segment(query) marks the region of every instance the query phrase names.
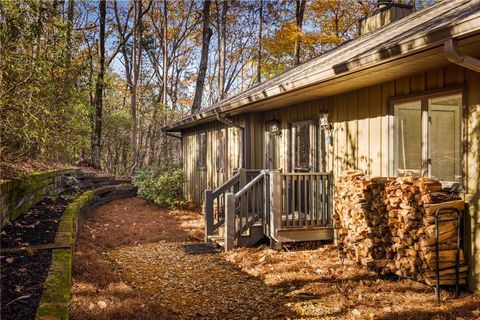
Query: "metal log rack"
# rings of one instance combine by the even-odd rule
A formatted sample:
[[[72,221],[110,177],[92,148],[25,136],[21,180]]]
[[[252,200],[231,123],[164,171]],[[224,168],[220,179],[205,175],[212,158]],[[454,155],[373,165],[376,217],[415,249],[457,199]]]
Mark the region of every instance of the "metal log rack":
[[[436,278],[435,291],[437,303],[441,302],[440,301],[440,268],[439,245],[439,216],[442,211],[447,212],[456,212],[457,218],[457,226],[456,230],[457,242],[456,250],[455,271],[455,288],[454,297],[458,297],[459,293],[460,267],[460,261],[461,237],[461,233],[462,211],[456,208],[450,208],[446,207],[437,209],[435,213],[435,242],[436,264]]]

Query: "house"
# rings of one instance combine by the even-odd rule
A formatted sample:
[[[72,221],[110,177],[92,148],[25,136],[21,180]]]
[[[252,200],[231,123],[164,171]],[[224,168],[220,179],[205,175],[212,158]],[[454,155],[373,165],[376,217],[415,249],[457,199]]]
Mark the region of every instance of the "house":
[[[190,200],[204,203],[208,238],[222,243],[227,248],[256,241],[266,233],[274,243],[289,241],[333,239],[333,231],[331,223],[332,189],[335,179],[345,169],[360,169],[372,176],[400,176],[409,175],[435,177],[446,185],[461,191],[468,208],[465,239],[470,267],[474,276],[473,286],[480,291],[480,147],[480,0],[442,1],[415,14],[409,6],[393,3],[382,4],[377,10],[360,22],[361,36],[284,73],[168,126],[163,130],[181,134],[184,168],[188,181],[185,185],[185,195]]]

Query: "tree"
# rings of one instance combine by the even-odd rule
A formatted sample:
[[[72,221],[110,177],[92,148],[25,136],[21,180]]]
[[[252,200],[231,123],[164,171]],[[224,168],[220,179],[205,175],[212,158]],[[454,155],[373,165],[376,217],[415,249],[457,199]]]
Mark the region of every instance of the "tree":
[[[99,59],[94,102],[94,127],[92,141],[92,148],[91,163],[92,167],[99,169],[101,168],[100,158],[101,154],[101,140],[102,120],[104,81],[105,65],[105,36],[106,14],[106,0],[99,0],[99,7],[100,30],[99,35],[99,51],[98,49]]]
[[[262,78],[262,42],[263,22],[263,0],[259,0],[259,11],[258,24],[259,24],[258,31],[258,43],[257,74],[257,82],[260,83]]]
[[[303,22],[306,3],[306,0],[296,0],[295,16],[297,29],[299,29],[296,31],[300,33],[302,32],[302,28]],[[296,65],[300,64],[301,44],[301,38],[300,34],[296,36],[295,42],[294,61],[294,65]]]
[[[191,110],[192,114],[197,112],[201,109],[203,94],[205,79],[206,75],[209,47],[210,39],[212,35],[212,32],[209,26],[210,20],[210,8],[211,0],[204,0],[203,8],[202,13],[203,20],[202,43],[202,47],[201,54],[200,63],[196,85],[195,93]]]

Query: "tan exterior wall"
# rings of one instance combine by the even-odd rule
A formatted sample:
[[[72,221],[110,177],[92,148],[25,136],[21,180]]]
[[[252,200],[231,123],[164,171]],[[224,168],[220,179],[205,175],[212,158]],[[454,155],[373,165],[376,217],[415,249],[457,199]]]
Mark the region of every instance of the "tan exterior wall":
[[[183,166],[187,181],[184,186],[184,194],[187,199],[200,204],[203,200],[203,191],[206,189],[213,189],[220,185],[230,177],[233,170],[237,168],[241,167],[241,161],[242,135],[240,129],[228,126],[222,123],[216,121],[211,123],[200,125],[186,131],[182,132],[182,158]],[[218,170],[216,166],[218,149],[217,144],[218,132],[222,130],[226,133],[225,140],[225,170]],[[207,133],[206,154],[206,168],[201,170],[198,168],[197,163],[199,155],[199,148],[197,136],[202,133]],[[232,120],[239,124],[243,124],[243,117],[237,117]]]
[[[265,155],[264,144],[265,123],[274,119],[280,121],[282,133],[278,140],[277,161],[281,169],[288,170],[289,152],[289,125],[296,121],[315,119],[322,113],[328,113],[329,122],[334,123],[333,146],[327,146],[327,170],[333,172],[336,177],[345,169],[360,169],[372,176],[389,176],[393,160],[388,152],[394,146],[390,146],[389,109],[389,98],[447,88],[456,85],[463,85],[465,90],[465,103],[463,124],[465,148],[464,152],[465,198],[469,205],[469,218],[466,225],[467,233],[465,241],[470,255],[472,283],[472,289],[480,290],[478,275],[480,271],[480,131],[480,74],[454,65],[447,67],[357,90],[336,96],[324,98],[293,106],[263,113],[245,114],[245,120],[249,145],[247,156],[247,168],[263,168]],[[232,170],[241,166],[241,143],[240,130],[229,127],[227,136],[228,146],[226,169],[222,174],[214,169],[216,156],[214,132],[226,126],[222,124],[214,123],[196,127],[183,133],[184,168],[189,181],[185,189],[187,198],[196,201],[201,201],[201,192],[206,188],[214,188],[231,175]],[[210,164],[205,172],[198,171],[196,165],[197,154],[195,134],[203,130],[209,132],[207,163]]]

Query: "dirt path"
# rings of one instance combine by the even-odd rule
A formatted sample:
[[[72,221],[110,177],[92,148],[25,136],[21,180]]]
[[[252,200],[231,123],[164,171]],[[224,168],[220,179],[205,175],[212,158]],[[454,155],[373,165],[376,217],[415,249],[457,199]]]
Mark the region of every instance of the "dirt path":
[[[466,319],[480,319],[480,297],[476,295],[464,295],[459,299],[453,299],[444,291],[445,302],[439,306],[435,304],[432,288],[408,280],[382,279],[352,263],[340,263],[332,246],[326,246],[300,250],[293,248],[289,251],[276,252],[265,247],[249,249],[237,249],[230,253],[193,255],[185,253],[182,247],[183,242],[200,242],[203,237],[202,217],[197,213],[186,211],[167,211],[135,197],[116,201],[99,208],[93,212],[79,235],[75,251],[73,296],[71,306],[73,319],[280,319],[294,318],[315,319],[453,319],[459,317]]]

